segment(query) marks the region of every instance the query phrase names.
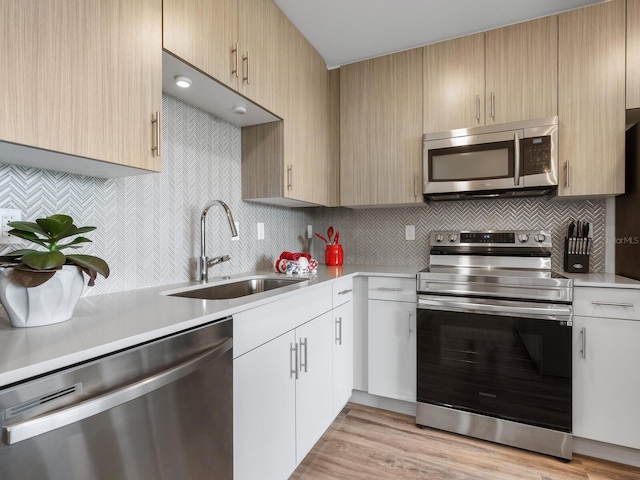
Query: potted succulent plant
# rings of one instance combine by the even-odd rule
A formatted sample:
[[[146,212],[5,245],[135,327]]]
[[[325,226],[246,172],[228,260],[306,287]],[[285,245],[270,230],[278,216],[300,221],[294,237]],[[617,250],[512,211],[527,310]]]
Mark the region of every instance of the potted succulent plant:
[[[57,214],[44,218],[40,218],[33,222],[16,221],[7,223],[12,229],[8,233],[40,246],[45,250],[22,249],[0,256],[0,302],[8,313],[12,326],[25,327],[46,325],[61,322],[69,319],[84,289],[84,271],[89,277],[88,285],[92,287],[98,274],[108,278],[110,268],[103,259],[91,255],[65,254],[61,250],[80,248],[81,244],[92,241],[81,235],[96,229],[92,226],[77,227],[70,216]]]

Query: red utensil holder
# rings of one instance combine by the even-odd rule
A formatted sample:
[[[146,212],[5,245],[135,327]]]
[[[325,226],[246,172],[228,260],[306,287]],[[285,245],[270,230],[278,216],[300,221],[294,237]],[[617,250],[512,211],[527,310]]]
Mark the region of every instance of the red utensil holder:
[[[325,264],[328,266],[339,266],[343,265],[344,259],[344,252],[341,244],[336,244],[334,245],[327,245],[325,251]]]

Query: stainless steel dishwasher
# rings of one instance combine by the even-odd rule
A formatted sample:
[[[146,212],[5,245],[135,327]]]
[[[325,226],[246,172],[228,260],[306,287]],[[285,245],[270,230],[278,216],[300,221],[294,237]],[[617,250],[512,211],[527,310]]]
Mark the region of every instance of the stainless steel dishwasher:
[[[127,349],[0,390],[0,417],[2,432],[0,447],[0,480],[124,480],[175,479],[188,480],[233,478],[232,323],[231,317]]]

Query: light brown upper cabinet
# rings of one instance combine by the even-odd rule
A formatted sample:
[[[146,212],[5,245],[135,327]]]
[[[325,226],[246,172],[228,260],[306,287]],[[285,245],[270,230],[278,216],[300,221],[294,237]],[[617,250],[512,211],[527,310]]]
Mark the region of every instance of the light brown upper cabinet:
[[[163,0],[163,45],[164,49],[277,115],[282,116],[284,105],[281,98],[279,81],[280,77],[279,64],[284,16],[272,0]]]
[[[558,100],[559,134],[559,157],[561,173],[559,179],[558,196],[568,198],[617,195],[624,192],[625,128],[625,0],[614,0],[559,14],[559,77]]]
[[[424,96],[424,132],[437,132],[484,125],[485,111],[484,101],[485,79],[485,33],[479,33],[447,41],[425,46],[423,50],[424,60],[423,68]]]
[[[0,141],[0,161],[103,177],[117,176],[161,170],[161,162],[156,149],[160,124],[152,124],[157,112],[161,112],[161,79],[162,0],[117,1],[99,0],[88,2],[81,0],[0,0],[0,15],[3,27],[0,43],[0,88],[3,98],[0,114]],[[17,148],[16,144],[40,149]],[[5,158],[6,149],[12,150]]]
[[[327,69],[324,60],[288,20],[284,17],[282,47],[280,51],[281,76],[279,84],[284,113],[284,121],[242,128],[242,199],[285,206],[310,206],[317,205],[334,206],[338,204],[338,189],[339,153],[336,148],[335,119],[338,101],[338,93],[335,80]]]
[[[640,0],[627,0],[627,25],[626,79],[626,109],[632,109],[640,108]]]
[[[421,174],[422,150],[422,48],[407,51],[343,66],[340,72],[340,165],[340,205],[348,206],[413,204],[422,202],[422,181]]]
[[[557,115],[557,15],[543,18],[431,45],[424,47],[424,133],[547,117]]]
[[[557,115],[557,67],[558,37],[558,17],[554,15],[486,32],[486,125],[548,117]]]

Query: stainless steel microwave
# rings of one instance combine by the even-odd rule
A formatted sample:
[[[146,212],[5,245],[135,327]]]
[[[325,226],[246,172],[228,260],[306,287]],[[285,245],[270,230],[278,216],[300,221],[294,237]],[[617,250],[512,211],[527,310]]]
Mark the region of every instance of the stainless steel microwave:
[[[548,194],[558,186],[558,117],[540,119],[428,134],[423,135],[423,170],[424,174],[423,193],[426,200],[436,200],[512,196],[535,196]]]

